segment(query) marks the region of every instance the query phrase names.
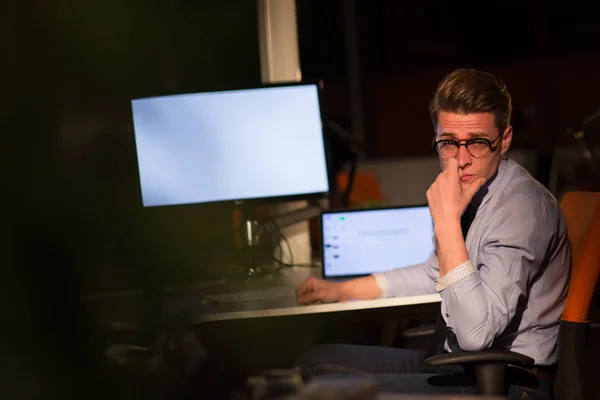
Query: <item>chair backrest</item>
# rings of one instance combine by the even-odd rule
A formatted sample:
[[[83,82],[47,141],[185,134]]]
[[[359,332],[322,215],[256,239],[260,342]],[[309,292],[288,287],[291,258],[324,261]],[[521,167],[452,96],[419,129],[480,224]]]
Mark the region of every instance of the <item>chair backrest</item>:
[[[369,171],[357,171],[354,176],[349,202],[350,207],[374,206],[379,205],[383,202],[383,196],[380,184],[375,174]],[[344,192],[348,186],[349,182],[349,175],[345,172],[340,172],[337,177],[337,181],[340,191]]]
[[[562,198],[561,207],[566,218],[568,232],[572,247],[572,266],[569,292],[562,317],[564,321],[580,323],[588,322],[591,302],[600,270],[600,193],[592,192],[569,192]]]
[[[572,265],[569,289],[560,327],[559,350],[559,359],[554,388],[554,398],[558,400],[566,399],[573,400],[584,400],[591,399],[593,390],[588,365],[587,337],[589,328],[589,314],[600,271],[600,193],[590,192],[569,192],[562,198],[561,207],[566,219],[568,232],[572,247]]]

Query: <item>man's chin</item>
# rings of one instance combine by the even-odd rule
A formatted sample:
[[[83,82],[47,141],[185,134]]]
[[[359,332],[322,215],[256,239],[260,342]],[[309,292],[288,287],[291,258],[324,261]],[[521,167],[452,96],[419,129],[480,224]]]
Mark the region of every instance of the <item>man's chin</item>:
[[[482,177],[476,176],[472,176],[465,180],[466,181],[461,180],[461,187],[464,191],[465,190],[470,187],[473,183],[481,178]],[[487,179],[486,180],[487,182]]]
[[[473,182],[475,181],[475,177],[471,176],[466,180],[461,180],[461,186],[463,190],[464,190],[470,187]]]

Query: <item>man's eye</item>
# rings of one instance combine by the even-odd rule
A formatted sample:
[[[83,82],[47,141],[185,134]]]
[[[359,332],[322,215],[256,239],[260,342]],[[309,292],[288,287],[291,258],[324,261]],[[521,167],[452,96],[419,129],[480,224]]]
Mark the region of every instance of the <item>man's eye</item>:
[[[474,140],[470,142],[470,145],[474,145],[479,146],[483,145],[484,146],[488,144],[486,141],[482,140]]]

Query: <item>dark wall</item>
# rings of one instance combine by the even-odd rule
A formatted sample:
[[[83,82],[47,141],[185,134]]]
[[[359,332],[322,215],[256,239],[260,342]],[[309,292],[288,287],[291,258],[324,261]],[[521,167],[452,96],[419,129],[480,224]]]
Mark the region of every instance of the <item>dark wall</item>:
[[[368,155],[373,158],[384,158],[431,154],[432,127],[427,110],[429,100],[441,78],[455,68],[470,67],[491,71],[504,79],[513,95],[514,107],[515,148],[549,150],[555,145],[573,144],[564,131],[600,108],[599,89],[600,28],[597,22],[595,5],[579,1],[565,3],[513,0],[483,6],[477,1],[437,1],[355,0],[358,17],[353,27],[359,38],[358,48],[364,99]],[[323,2],[316,0],[298,0],[300,52],[303,74],[307,78],[322,78],[329,84],[324,103],[329,117],[338,121],[348,121],[351,115],[346,59],[346,24],[341,0]],[[600,144],[600,134],[589,140]]]
[[[600,70],[600,56],[588,55],[535,60],[499,63],[455,64],[455,67],[471,66],[491,72],[503,78],[511,93],[514,107],[513,124],[515,131],[513,147],[520,149],[542,150],[554,145],[571,146],[575,144],[567,132],[567,128],[576,126],[584,118],[600,108],[600,77],[594,71]],[[433,154],[430,145],[434,134],[428,111],[428,104],[437,84],[451,68],[445,67],[439,68],[431,67],[426,69],[397,76],[370,80],[367,84],[366,98],[370,105],[372,156],[379,158]],[[588,138],[591,145],[600,145],[600,137],[593,135]]]
[[[65,398],[91,397],[69,392],[82,389],[88,383],[81,374],[89,371],[83,344],[88,340],[85,321],[80,311],[80,294],[109,290],[154,287],[211,278],[220,265],[231,260],[231,208],[220,206],[185,206],[168,209],[142,209],[132,132],[128,128],[130,121],[129,100],[135,97],[251,84],[260,81],[255,3],[211,1],[11,1],[3,3],[0,41],[3,57],[0,65],[3,150],[3,219],[1,304],[3,365],[1,370],[3,381],[15,383],[2,388],[2,392],[10,391],[10,398],[54,398],[58,392]],[[150,301],[146,310],[149,317],[159,315]]]
[[[42,214],[36,218],[53,220],[49,235],[58,232],[83,270],[81,278],[98,290],[105,286],[118,285],[132,286],[139,264],[151,264],[164,283],[178,280],[178,272],[188,277],[225,261],[223,257],[230,245],[231,209],[223,206],[185,206],[170,208],[142,209],[129,102],[136,97],[232,87],[258,83],[260,79],[255,2],[239,2],[234,10],[225,2],[94,1],[84,2],[63,0],[57,2],[21,3],[14,5],[13,29],[18,43],[15,48],[17,64],[12,72],[15,110],[21,145],[38,155],[28,158],[17,183],[25,186],[29,201],[23,211],[28,214],[33,210]],[[52,185],[49,198],[40,195],[40,182]],[[127,282],[99,282],[115,280],[113,274]]]

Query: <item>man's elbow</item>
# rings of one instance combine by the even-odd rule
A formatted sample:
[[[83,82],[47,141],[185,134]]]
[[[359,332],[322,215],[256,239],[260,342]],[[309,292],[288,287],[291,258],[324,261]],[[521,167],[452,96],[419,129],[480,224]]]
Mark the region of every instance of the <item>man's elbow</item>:
[[[464,351],[479,351],[487,349],[491,347],[493,343],[495,335],[485,329],[480,329],[478,330],[474,330],[463,334],[457,333],[457,340],[460,348]]]

